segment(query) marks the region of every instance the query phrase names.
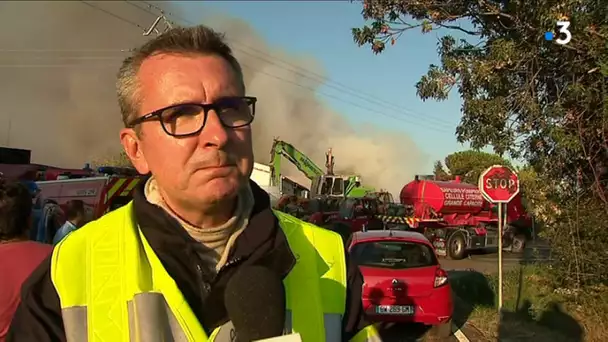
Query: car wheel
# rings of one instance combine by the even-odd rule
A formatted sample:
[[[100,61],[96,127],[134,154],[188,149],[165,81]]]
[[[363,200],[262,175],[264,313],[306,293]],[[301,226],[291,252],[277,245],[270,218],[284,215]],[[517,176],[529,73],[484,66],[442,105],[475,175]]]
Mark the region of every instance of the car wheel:
[[[436,337],[441,339],[448,338],[453,334],[452,331],[452,320],[448,320],[448,321],[433,327],[432,330],[432,334]]]
[[[447,254],[449,258],[455,260],[459,260],[463,259],[466,255],[467,250],[466,247],[466,242],[464,234],[460,232],[454,232],[449,238],[447,244]]]
[[[521,234],[523,235],[518,235],[513,238],[511,246],[511,252],[514,253],[523,253],[525,248],[525,244],[526,240],[525,235]]]

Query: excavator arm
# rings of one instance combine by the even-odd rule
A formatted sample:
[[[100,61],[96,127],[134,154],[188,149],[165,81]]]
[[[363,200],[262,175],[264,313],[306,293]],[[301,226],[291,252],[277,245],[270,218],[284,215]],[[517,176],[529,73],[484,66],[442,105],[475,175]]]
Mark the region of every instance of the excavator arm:
[[[297,167],[299,171],[305,174],[311,181],[310,195],[314,197],[318,195],[334,197],[364,197],[368,193],[374,191],[374,189],[361,186],[359,176],[348,176],[336,175],[333,173],[334,163],[334,159],[331,148],[326,154],[326,173],[309,158],[289,143],[274,138],[274,140],[271,151],[271,178],[274,186],[280,186],[281,178],[281,157],[284,157]]]
[[[275,186],[280,185],[281,165],[281,157],[284,157],[297,167],[304,175],[312,181],[313,180],[324,174],[323,170],[319,167],[309,158],[289,143],[275,139],[271,151],[271,172],[272,180]]]

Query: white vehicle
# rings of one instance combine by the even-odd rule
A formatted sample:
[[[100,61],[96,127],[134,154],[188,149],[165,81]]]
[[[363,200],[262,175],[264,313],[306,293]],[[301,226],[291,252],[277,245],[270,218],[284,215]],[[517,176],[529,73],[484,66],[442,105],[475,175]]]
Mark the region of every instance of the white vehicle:
[[[272,183],[271,167],[267,165],[259,163],[254,163],[254,167],[250,178],[269,193],[279,198],[284,195],[295,195],[299,197],[308,197],[308,191],[301,185],[285,176],[281,176],[281,183],[277,186],[273,186]]]

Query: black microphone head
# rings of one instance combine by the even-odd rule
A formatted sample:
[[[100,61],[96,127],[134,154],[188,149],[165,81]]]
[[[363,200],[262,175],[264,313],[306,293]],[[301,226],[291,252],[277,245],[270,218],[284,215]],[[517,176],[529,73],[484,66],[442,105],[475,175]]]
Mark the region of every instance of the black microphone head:
[[[282,280],[276,273],[266,267],[258,266],[243,266],[230,278],[226,286],[224,297],[226,310],[234,326],[238,342],[249,342],[283,335],[286,305],[285,290]]]

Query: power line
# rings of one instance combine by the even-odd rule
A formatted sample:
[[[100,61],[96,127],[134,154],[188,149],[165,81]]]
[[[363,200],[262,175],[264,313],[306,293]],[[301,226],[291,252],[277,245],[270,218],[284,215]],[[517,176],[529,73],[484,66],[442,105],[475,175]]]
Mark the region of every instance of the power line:
[[[74,52],[78,53],[83,52],[91,52],[95,53],[100,52],[130,52],[132,49],[119,48],[114,49],[0,49],[0,53],[53,53]]]
[[[432,115],[418,113],[399,105],[383,99],[378,99],[374,96],[340,82],[333,80],[326,76],[320,74],[309,69],[296,65],[278,57],[270,55],[264,51],[227,37],[227,39],[231,41],[236,45],[236,49],[248,55],[265,61],[279,67],[296,73],[300,76],[325,83],[328,87],[342,92],[382,107],[391,109],[398,112],[402,112],[427,120],[431,120],[450,129],[453,129],[443,119],[435,117]],[[190,25],[197,25],[197,24],[185,18],[166,12],[161,8],[146,1],[140,1],[146,4],[150,8],[154,8],[163,13],[181,20]],[[242,49],[243,47],[269,58],[260,57]],[[138,6],[132,5],[150,14],[155,15],[154,13]],[[276,61],[291,67],[287,69],[283,66],[277,65]],[[123,1],[130,3],[128,0]]]
[[[116,64],[87,64],[89,65],[72,63],[73,64],[0,64],[0,68],[111,68],[116,68]]]
[[[374,108],[370,108],[342,98],[302,84],[260,70],[244,64],[243,66],[260,74],[277,79],[322,95],[367,111],[379,114],[396,120],[414,123],[421,126],[425,126],[433,130],[446,132],[452,127],[447,127],[445,122],[440,122],[445,128],[439,127],[436,125],[430,126],[423,120],[415,120],[407,116],[401,115],[395,116]],[[73,63],[53,64],[31,64],[23,63],[21,64],[0,64],[0,68],[51,68],[88,67],[115,67],[115,65],[109,64],[99,64],[89,65]],[[109,49],[93,49],[49,50],[40,49],[18,50],[4,50],[0,49],[0,52],[23,52],[40,53],[63,52],[127,52],[131,49],[119,49],[115,50]],[[145,31],[141,25],[99,7],[81,0],[81,2],[93,8]],[[62,56],[58,59],[68,60],[112,60],[112,57],[87,56],[69,57]],[[273,61],[242,51],[256,58],[264,60],[283,69],[291,71],[301,76],[309,78],[318,81],[296,70],[289,70],[282,66],[275,64]],[[154,15],[155,14],[134,4],[127,2],[133,6]],[[286,62],[283,63],[302,70],[307,70]],[[368,101],[379,105],[385,107],[380,101]],[[158,9],[158,7],[143,1],[152,8]],[[334,82],[329,79],[324,77],[318,77],[329,82]],[[354,95],[360,98],[360,94],[355,93]],[[344,94],[344,91],[333,86]],[[420,114],[413,113],[416,117]],[[194,24],[186,20],[189,24]],[[272,56],[265,54],[271,58]]]
[[[121,61],[123,57],[115,56],[51,56],[45,55],[47,56],[42,56],[24,57],[26,58],[21,57],[21,59],[46,60],[58,60],[77,61],[86,60],[84,61],[91,60],[102,60]]]
[[[265,72],[242,63],[241,62],[241,66],[255,71],[256,73],[260,73],[265,75],[282,81],[308,90],[314,93],[318,93],[328,98],[331,98],[336,100],[364,110],[391,118],[396,120],[401,121],[407,122],[426,127],[433,130],[440,131],[448,133],[448,131],[444,128],[433,126],[431,126],[424,122],[420,122],[406,116],[398,116],[387,114],[386,112],[371,108],[363,106],[354,102],[346,100],[342,98],[302,84],[274,75]]]
[[[130,20],[122,17],[110,11],[104,9],[98,6],[82,0],[79,1],[84,4],[109,15],[124,22],[128,23],[137,27],[141,29],[144,33],[146,29],[137,23]]]
[[[336,90],[345,93],[381,107],[388,108],[401,114],[406,113],[422,119],[435,121],[435,125],[441,125],[448,129],[454,129],[442,119],[429,115],[417,113],[408,109],[386,100],[378,99],[372,95],[353,88],[349,86],[334,80],[308,69],[299,66],[274,56],[269,55],[265,52],[250,46],[244,44],[234,39],[226,38],[231,41],[236,45],[236,49],[250,56],[254,57],[302,76],[319,82],[323,82],[328,87]],[[179,19],[191,25],[197,25],[186,18],[180,17],[169,12],[165,12],[161,8],[146,1],[140,2],[147,4],[149,8],[154,8],[160,12]],[[133,6],[152,15],[157,15],[149,10],[136,5],[127,0],[123,0]],[[240,46],[251,50],[261,55],[267,56],[268,58],[257,56],[238,47]],[[276,60],[290,67],[290,70],[284,67],[276,64]]]
[[[314,93],[318,93],[324,96],[352,106],[360,108],[372,113],[376,113],[396,120],[412,123],[436,130],[437,131],[448,132],[447,130],[440,127],[430,126],[424,122],[419,122],[407,116],[397,116],[386,113],[373,108],[367,107],[331,94],[322,91],[276,75],[257,69],[247,64],[241,63],[241,66],[246,69],[254,70],[258,74],[279,80],[310,91]],[[0,64],[0,68],[105,68],[109,67],[116,68],[116,64],[81,64],[75,63],[65,64],[27,64]],[[84,60],[114,60],[118,61],[120,59],[104,57],[60,57],[61,60],[75,61]]]
[[[396,120],[415,124],[429,128],[437,131],[450,132],[440,127],[430,126],[424,122],[419,122],[406,116],[397,116],[386,113],[373,108],[367,107],[331,94],[322,91],[276,75],[257,69],[247,64],[241,63],[241,67],[255,71],[258,74],[279,80],[310,91],[314,93],[318,93],[324,96],[341,102],[367,111],[373,113],[379,114]],[[0,64],[0,68],[79,68],[101,68],[110,67],[115,68],[117,64],[81,64],[75,63],[67,64]],[[118,61],[120,59],[103,57],[59,57],[63,60],[114,60]]]

